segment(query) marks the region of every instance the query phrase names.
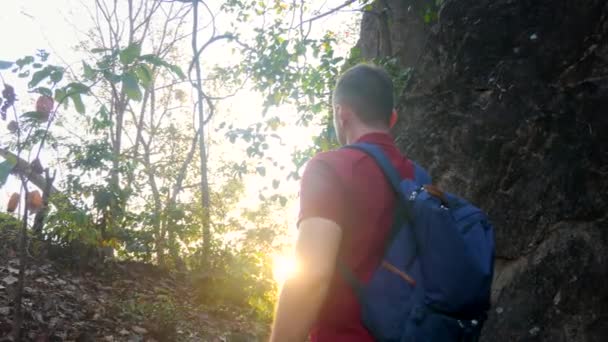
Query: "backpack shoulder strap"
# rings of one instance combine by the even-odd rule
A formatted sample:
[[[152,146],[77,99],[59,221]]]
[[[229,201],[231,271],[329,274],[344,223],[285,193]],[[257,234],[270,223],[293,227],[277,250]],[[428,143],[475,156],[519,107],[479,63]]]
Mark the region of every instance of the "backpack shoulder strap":
[[[362,151],[374,159],[383,172],[386,177],[395,191],[395,192],[400,193],[400,185],[402,178],[396,168],[392,164],[381,148],[375,145],[368,143],[357,143],[345,146],[345,147]]]
[[[397,236],[397,235],[404,226],[405,221],[408,221],[410,216],[409,211],[405,206],[406,200],[405,195],[401,190],[401,186],[402,178],[398,171],[392,164],[380,147],[370,143],[357,143],[343,147],[359,150],[373,158],[388,180],[398,197],[398,200],[392,226],[388,236],[384,244],[384,254]],[[361,304],[365,303],[365,291],[364,286],[351,269],[339,258],[336,267],[344,279],[351,287],[355,294]],[[414,174],[416,183],[425,181],[428,176],[424,170],[415,163],[413,163],[414,167]],[[381,336],[375,331],[375,327],[370,327],[373,336]],[[415,244],[414,248],[419,248]]]
[[[402,191],[401,186],[402,178],[397,169],[395,168],[381,148],[371,143],[358,143],[345,146],[345,148],[357,149],[364,152],[374,159],[390,183],[397,196],[397,204],[392,226],[387,239],[384,249],[386,251],[403,227],[405,222],[410,221],[412,216],[406,205],[407,201],[406,194]],[[427,173],[414,163],[416,182],[419,176],[424,181]]]
[[[432,184],[432,179],[431,177],[426,170],[425,170],[415,162],[412,161],[412,162],[414,166],[414,179],[417,184],[421,185]]]

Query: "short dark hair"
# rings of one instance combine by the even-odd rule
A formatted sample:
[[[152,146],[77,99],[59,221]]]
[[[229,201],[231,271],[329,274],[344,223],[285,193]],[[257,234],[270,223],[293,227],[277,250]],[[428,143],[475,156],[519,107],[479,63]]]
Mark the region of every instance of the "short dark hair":
[[[346,104],[351,106],[356,115],[366,124],[375,125],[381,124],[388,125],[389,123],[394,104],[392,79],[386,71],[378,66],[367,64],[358,64],[345,72],[339,79],[336,85],[333,96],[333,102],[336,104]]]

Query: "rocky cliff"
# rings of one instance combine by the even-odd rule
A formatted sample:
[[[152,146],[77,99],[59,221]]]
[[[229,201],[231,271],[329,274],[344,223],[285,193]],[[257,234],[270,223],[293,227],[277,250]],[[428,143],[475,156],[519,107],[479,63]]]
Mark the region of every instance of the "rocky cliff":
[[[437,10],[438,16],[429,23],[422,18],[429,0],[377,0],[372,12],[364,14],[359,45],[363,58],[395,56],[403,68],[412,68],[413,74],[398,103],[400,121],[394,133],[403,152],[424,165],[443,188],[467,197],[488,211],[496,228],[497,258],[492,311],[484,329],[484,341],[608,341],[608,17],[608,3],[604,0],[446,0]]]

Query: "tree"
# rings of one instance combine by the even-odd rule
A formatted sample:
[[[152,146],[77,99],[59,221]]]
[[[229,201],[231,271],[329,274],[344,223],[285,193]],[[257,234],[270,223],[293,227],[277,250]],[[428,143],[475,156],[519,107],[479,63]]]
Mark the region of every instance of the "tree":
[[[172,235],[169,213],[183,187],[183,183],[194,154],[194,145],[198,131],[193,129],[193,125],[185,125],[185,130],[192,130],[193,137],[177,134],[174,113],[184,112],[187,107],[178,98],[180,83],[185,77],[181,69],[166,59],[175,59],[177,45],[186,37],[182,31],[189,8],[179,3],[164,4],[160,1],[129,0],[121,5],[115,2],[96,0],[94,8],[87,10],[96,24],[92,32],[93,46],[88,42],[83,42],[80,48],[90,51],[94,63],[83,63],[84,77],[100,82],[93,90],[99,110],[96,115],[86,119],[91,137],[82,149],[82,143],[70,145],[73,166],[87,172],[106,171],[109,177],[106,185],[95,184],[81,185],[79,176],[72,177],[70,187],[76,191],[92,192],[95,209],[99,211],[103,240],[122,240],[128,234],[127,226],[133,223],[141,209],[149,211],[145,218],[152,225],[157,261],[164,264],[166,234]],[[166,148],[171,148],[174,152],[183,146],[191,146],[188,152],[181,154],[170,153]],[[147,194],[151,195],[152,207],[133,204],[138,201],[147,202]],[[158,154],[171,160],[157,159]],[[147,45],[150,53],[143,53]]]
[[[191,82],[196,91],[197,97],[198,122],[199,126],[199,143],[200,175],[201,178],[200,187],[203,220],[202,224],[203,230],[202,238],[203,240],[202,259],[205,265],[209,257],[210,243],[211,236],[210,231],[210,213],[211,207],[208,177],[207,156],[205,138],[205,126],[209,119],[205,119],[204,112],[204,102],[206,99],[202,86],[202,80],[200,56],[205,47],[200,48],[200,53],[197,40],[198,36],[199,4],[199,0],[193,0],[192,5],[193,9],[192,46],[193,59],[191,63],[195,68],[195,80]],[[218,39],[214,34],[206,44],[207,45]],[[209,9],[209,15],[213,15]],[[215,26],[215,22],[211,23]]]
[[[56,174],[50,175],[49,168],[42,167],[40,155],[46,143],[56,141],[50,129],[57,117],[60,106],[67,106],[70,100],[79,112],[84,112],[81,95],[88,93],[89,86],[81,83],[72,82],[60,87],[64,74],[64,68],[52,65],[45,65],[49,55],[44,51],[40,51],[34,56],[27,56],[14,62],[0,61],[0,70],[12,68],[12,72],[23,78],[31,77],[27,85],[31,93],[39,95],[34,109],[20,115],[16,107],[17,95],[14,88],[5,82],[0,73],[3,85],[1,115],[2,120],[6,121],[11,113],[12,118],[7,127],[14,139],[6,146],[0,146],[0,155],[5,159],[0,165],[0,186],[4,185],[10,173],[16,173],[20,181],[22,194],[13,193],[7,206],[8,212],[13,212],[20,208],[22,220],[19,241],[19,271],[17,287],[14,300],[15,310],[13,329],[13,339],[20,340],[23,315],[22,300],[24,285],[24,278],[27,261],[27,250],[29,214],[36,213],[33,230],[38,233],[42,230],[42,226],[47,210],[49,195],[55,190],[52,184]],[[42,196],[39,190],[30,190],[30,182],[34,182],[43,192]],[[45,178],[41,178],[44,172]]]

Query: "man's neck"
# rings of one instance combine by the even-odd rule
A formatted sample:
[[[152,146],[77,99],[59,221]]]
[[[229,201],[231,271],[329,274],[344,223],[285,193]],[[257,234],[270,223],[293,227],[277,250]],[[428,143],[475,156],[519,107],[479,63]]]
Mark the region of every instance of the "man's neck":
[[[374,133],[385,134],[389,134],[389,129],[376,128],[372,127],[360,127],[347,136],[347,144],[351,144],[356,142],[357,141],[362,137],[366,135]]]

